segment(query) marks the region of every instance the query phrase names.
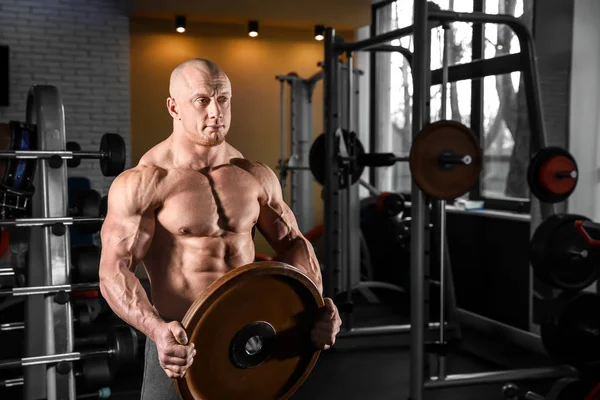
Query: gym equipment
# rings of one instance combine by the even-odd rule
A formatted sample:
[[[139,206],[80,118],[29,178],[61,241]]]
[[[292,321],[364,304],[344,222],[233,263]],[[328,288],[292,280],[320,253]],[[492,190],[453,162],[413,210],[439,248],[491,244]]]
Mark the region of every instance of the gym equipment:
[[[73,207],[69,207],[69,216],[94,218],[104,217],[103,209],[105,201],[98,191],[92,189],[78,190],[74,196]],[[92,234],[99,231],[102,225],[102,222],[78,224],[75,227],[81,234]]]
[[[413,180],[422,191],[433,198],[441,200],[453,200],[469,192],[479,181],[483,158],[481,149],[477,138],[470,129],[458,122],[442,120],[426,125],[416,136],[411,147],[409,164]]]
[[[339,175],[346,172],[339,167],[337,136],[346,112],[338,102],[337,96],[340,86],[336,66],[340,57],[344,55],[351,59],[353,53],[359,51],[378,51],[380,45],[413,34],[413,57],[411,67],[413,89],[411,126],[413,139],[411,170],[415,182],[410,195],[411,225],[410,258],[411,358],[407,369],[410,373],[410,388],[409,397],[413,400],[424,400],[424,390],[518,380],[560,378],[574,373],[573,368],[559,367],[447,375],[441,370],[438,376],[430,376],[425,351],[425,331],[428,321],[425,313],[429,300],[424,277],[429,276],[426,241],[429,233],[430,199],[451,200],[467,192],[481,171],[481,149],[470,131],[457,127],[443,131],[453,131],[463,148],[456,148],[451,142],[449,148],[440,148],[438,143],[430,143],[434,150],[418,144],[428,138],[426,125],[430,117],[429,100],[433,81],[430,69],[431,42],[430,21],[443,25],[455,22],[472,23],[476,26],[492,23],[506,25],[514,32],[519,42],[518,64],[512,71],[521,71],[533,152],[548,145],[540,94],[537,62],[533,37],[527,25],[518,18],[505,15],[493,15],[480,12],[454,12],[428,9],[428,2],[414,0],[413,25],[378,34],[378,28],[372,26],[373,34],[367,39],[347,44],[332,27],[325,30],[324,47],[324,94],[325,148],[324,201],[325,228],[324,293],[333,293],[339,273],[344,267],[348,241],[343,240],[345,235],[352,234],[345,231],[343,218],[347,217],[340,200],[345,197],[338,182]],[[448,83],[458,81],[459,71],[463,74],[461,79],[480,79],[486,76],[508,73],[499,59],[490,59],[482,69],[482,60],[454,66],[446,71]],[[555,204],[541,203],[541,214],[544,219],[556,212]],[[377,133],[376,111],[382,107],[371,106],[372,132]],[[461,190],[447,185],[446,178],[454,179],[462,176],[457,183]],[[417,169],[416,161],[423,163],[422,170]],[[466,163],[464,156],[471,156],[471,164]],[[379,70],[372,67],[373,75]],[[455,154],[445,153],[449,149]],[[346,243],[345,249],[339,243]]]
[[[2,196],[0,208],[1,218],[15,218],[26,214],[30,206],[30,200],[34,190],[33,185],[33,180],[35,176],[36,167],[36,163],[30,160],[4,160],[0,159],[0,196]],[[10,124],[0,124],[0,150],[4,150],[25,151],[37,148],[37,135],[33,134],[36,130],[26,123],[11,122]]]
[[[81,159],[99,159],[102,173],[105,176],[109,177],[116,176],[124,170],[126,159],[126,148],[124,139],[119,134],[111,133],[105,133],[102,137],[99,152],[90,151],[60,150],[0,150],[0,159],[15,159],[19,160],[26,159],[32,160],[43,159],[48,159],[51,168],[58,168],[62,166],[62,160]],[[16,124],[23,124],[12,120],[9,125]],[[37,128],[31,128],[35,131],[31,135],[36,135]],[[71,143],[70,148],[76,147]]]
[[[98,388],[110,384],[113,379],[114,375],[110,368],[110,365],[107,359],[103,358],[91,358],[89,359],[82,360],[80,369],[75,370],[74,374],[76,378],[81,379],[82,383],[89,388]],[[0,381],[0,387],[9,387],[24,385],[24,379],[21,377]]]
[[[325,134],[321,134],[314,141],[309,153],[309,165],[314,178],[320,185],[325,185]],[[356,183],[363,173],[364,167],[357,162],[356,164],[348,166],[350,175],[351,175],[350,184]],[[341,135],[336,135],[336,148],[339,148],[341,139],[347,142],[350,135],[355,135],[345,130],[341,130]],[[366,152],[360,141],[356,138],[355,142],[356,146],[356,157],[358,158]],[[340,186],[344,188],[348,186],[348,183],[343,181],[343,177],[340,175]]]
[[[560,202],[565,200],[572,194],[576,187],[578,180],[578,169],[577,164],[573,156],[566,149],[552,146],[543,148],[534,155],[529,164],[527,172],[527,176],[528,184],[532,192],[540,201],[552,203]]]
[[[137,362],[138,348],[138,342],[136,333],[130,326],[118,326],[113,329],[109,335],[108,345],[106,349],[58,354],[53,354],[42,356],[25,357],[20,359],[0,361],[0,370],[16,368],[37,365],[42,365],[63,363],[64,367],[66,372],[70,371],[70,366],[64,364],[73,361],[82,360],[100,357],[109,357],[110,361],[110,370],[116,371],[122,368],[129,368]]]
[[[100,249],[93,245],[76,246],[72,250],[71,258],[74,274],[73,280],[80,282],[97,282],[99,278],[98,274],[100,261]]]
[[[97,283],[88,283],[70,284],[46,286],[23,287],[8,289],[0,289],[0,297],[7,296],[29,296],[36,295],[57,294],[63,292],[65,293],[70,292],[82,291],[99,290],[99,284]]]
[[[355,147],[354,153],[349,155],[339,155],[337,158],[341,169],[347,170],[351,174],[350,184],[354,184],[358,182],[366,167],[373,167],[392,166],[397,162],[408,161],[408,156],[399,156],[392,153],[366,153],[362,142],[356,137],[356,133],[345,130],[341,130],[341,134],[336,136],[336,148],[338,149],[342,146],[347,147],[351,139]],[[325,154],[325,134],[321,134],[314,141],[309,154],[309,161],[310,169],[316,181],[325,186],[325,165],[326,161]],[[345,188],[349,185],[344,179],[343,174],[340,175],[340,188]]]
[[[197,298],[184,317],[182,323],[188,333],[189,341],[196,344],[199,350],[192,365],[187,371],[184,378],[174,380],[178,392],[184,400],[222,398],[233,399],[287,399],[295,392],[309,375],[320,354],[310,339],[310,330],[324,302],[317,288],[309,278],[294,267],[278,262],[256,262],[230,271],[212,284]]]
[[[103,223],[104,219],[103,217],[46,217],[44,218],[21,218],[0,220],[0,227],[6,226],[23,227],[29,227],[52,226],[52,234],[59,236],[63,236],[66,230],[65,225],[91,224],[95,226],[97,231],[97,227]]]
[[[600,253],[597,246],[592,243],[590,235],[598,236],[599,230],[594,231],[591,221],[584,216],[569,214],[555,214],[546,219],[537,227],[531,240],[531,262],[536,277],[542,282],[554,288],[569,290],[582,290],[597,280],[600,275]]]
[[[577,368],[587,368],[600,366],[600,314],[596,312],[600,306],[600,296],[594,293],[585,292],[574,293],[564,293],[557,297],[551,304],[549,315],[541,325],[541,337],[548,354],[556,360],[573,366]]]

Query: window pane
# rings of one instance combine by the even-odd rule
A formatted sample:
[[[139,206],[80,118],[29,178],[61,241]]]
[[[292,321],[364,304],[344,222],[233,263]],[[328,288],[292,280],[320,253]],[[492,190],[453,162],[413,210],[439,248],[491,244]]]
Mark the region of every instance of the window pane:
[[[510,74],[486,77],[484,81],[484,99],[483,103],[484,117],[484,125],[482,145],[485,157],[482,178],[482,193],[484,197],[504,198],[508,197],[526,199],[528,195],[526,180],[526,163],[520,162],[528,159],[529,137],[527,110],[520,92],[521,72],[515,72]]]

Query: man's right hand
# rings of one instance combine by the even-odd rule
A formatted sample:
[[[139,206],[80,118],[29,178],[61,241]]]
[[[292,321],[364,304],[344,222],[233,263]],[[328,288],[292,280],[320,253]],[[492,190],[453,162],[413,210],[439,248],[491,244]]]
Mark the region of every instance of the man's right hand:
[[[178,321],[160,324],[156,329],[153,336],[157,347],[159,360],[161,366],[169,378],[183,378],[188,368],[192,365],[194,357],[196,353],[194,343],[188,344],[188,339],[184,328]]]

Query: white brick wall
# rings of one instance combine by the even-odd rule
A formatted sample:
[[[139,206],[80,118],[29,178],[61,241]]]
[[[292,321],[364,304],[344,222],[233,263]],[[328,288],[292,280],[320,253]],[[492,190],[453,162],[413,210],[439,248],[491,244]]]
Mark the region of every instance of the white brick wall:
[[[65,111],[67,141],[77,141],[84,150],[98,150],[102,134],[106,132],[118,133],[123,136],[127,145],[128,161],[126,167],[130,167],[130,105],[129,82],[129,22],[123,0],[0,0],[0,44],[10,46],[10,107],[0,107],[0,121],[25,120],[26,98],[29,87],[34,84],[47,84],[56,86],[61,94]],[[106,195],[113,178],[102,177],[98,161],[83,160],[78,168],[69,170],[69,177],[86,177],[90,179],[93,188]]]

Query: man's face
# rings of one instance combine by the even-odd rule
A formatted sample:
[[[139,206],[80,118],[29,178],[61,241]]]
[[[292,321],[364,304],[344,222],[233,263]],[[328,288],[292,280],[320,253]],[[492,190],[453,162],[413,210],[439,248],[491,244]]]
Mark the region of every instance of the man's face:
[[[179,82],[183,87],[179,91],[176,99],[179,116],[187,137],[195,143],[206,146],[215,146],[220,144],[224,141],[230,127],[231,115],[231,84],[224,73],[213,75],[201,68],[190,68],[183,72]]]

